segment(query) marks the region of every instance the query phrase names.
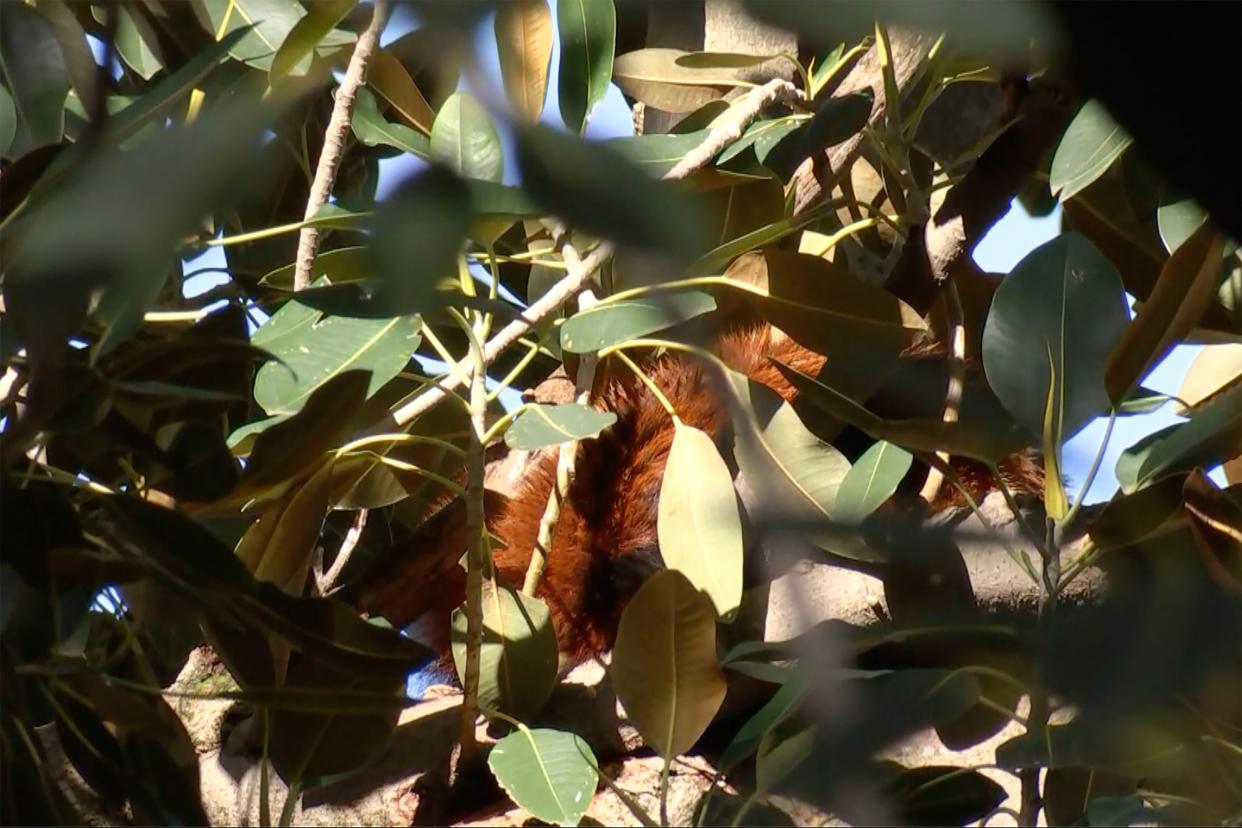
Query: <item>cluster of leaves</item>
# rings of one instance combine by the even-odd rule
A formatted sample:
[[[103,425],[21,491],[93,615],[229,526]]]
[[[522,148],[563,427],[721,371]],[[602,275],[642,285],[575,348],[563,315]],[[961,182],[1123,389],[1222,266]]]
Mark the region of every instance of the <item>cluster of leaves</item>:
[[[896,739],[933,725],[948,745],[975,745],[1014,718],[1021,695],[1034,699],[1026,733],[1001,747],[997,764],[1017,772],[1047,768],[1043,791],[1049,822],[1217,819],[1237,812],[1237,649],[1239,404],[1237,303],[1242,270],[1234,245],[1141,159],[1101,105],[1088,100],[1024,193],[1034,209],[1062,203],[1068,231],[964,298],[974,363],[956,421],[943,418],[945,367],[901,360],[903,351],[936,335],[936,321],[884,289],[882,280],[935,201],[963,179],[1001,125],[986,122],[968,148],[946,152],[928,126],[964,84],[999,96],[996,72],[942,40],[919,60],[919,82],[900,90],[890,61],[879,61],[885,98],[908,103],[873,113],[874,92],[832,95],[868,49],[894,50],[873,9],[851,5],[830,38],[793,3],[757,3],[754,10],[825,46],[811,59],[620,47],[627,4],[586,0],[503,3],[492,17],[508,106],[457,90],[487,3],[420,3],[420,27],[378,48],[355,100],[349,140],[330,203],[307,219],[308,192],[333,102],[331,89],[374,9],[348,0],[209,0],[120,4],[44,1],[0,4],[0,104],[3,408],[3,758],[6,821],[72,821],[75,815],[48,768],[42,738],[50,730],[107,811],[150,823],[204,823],[195,749],[163,694],[194,646],[209,643],[264,722],[263,759],[297,791],[362,771],[385,747],[404,705],[405,674],[434,653],[344,601],[349,586],[419,530],[494,440],[531,451],[598,435],[615,417],[575,403],[499,409],[503,389],[530,387],[561,362],[664,351],[716,363],[696,323],[738,306],[829,359],[817,377],[778,365],[802,394],[797,410],[765,386],[729,371],[731,446],[677,418],[656,526],[667,570],[648,579],[623,613],[610,675],[630,719],[666,763],[694,748],[720,710],[729,673],[760,679],[774,691],[727,743],[719,767],[751,794],[730,819],[778,792],[836,805],[839,791],[866,784],[908,822],[977,821],[1001,804],[998,787],[973,768],[901,768],[872,758]],[[952,540],[893,525],[876,515],[913,466],[945,452],[990,466],[1030,445],[1042,446],[1048,523],[1032,537],[1040,562],[1015,552],[1014,570],[1043,582],[1040,625],[980,618]],[[544,821],[576,825],[598,785],[598,764],[582,738],[530,726],[557,684],[556,640],[542,600],[484,577],[478,704],[513,731],[490,750],[491,772],[516,802]],[[779,646],[744,640],[744,524],[786,527],[827,556],[882,567],[893,620],[867,630],[829,624]],[[1165,404],[1138,382],[1175,342],[1210,340],[1179,397],[1187,418],[1128,447],[1116,466],[1122,490],[1091,522],[1083,556],[1062,572],[1058,548],[1082,511],[1066,497],[1060,450],[1088,422]],[[447,382],[481,378],[485,340],[573,270],[576,251],[616,243],[593,308],[540,320],[488,366],[492,390],[420,410],[418,401]],[[737,106],[761,66],[795,67],[803,104],[771,108],[684,182],[659,180]],[[579,138],[612,81],[632,100],[683,117],[672,132],[594,143]],[[867,147],[838,191],[812,209],[794,215],[792,193],[803,160],[861,136]],[[1114,593],[1089,608],[1057,607],[1060,590],[1094,561],[1118,563]],[[1027,41],[1030,19],[979,32],[951,13],[931,22],[982,48]],[[219,287],[187,297],[185,260],[211,249],[224,252]],[[310,287],[292,295],[298,231],[325,231]],[[427,163],[386,199],[376,199],[380,161],[402,155]],[[540,123],[554,67],[564,128]],[[454,661],[466,672],[469,617],[454,616]],[[847,426],[867,439],[850,457],[831,443]],[[1234,489],[1220,490],[1202,471],[1224,462]],[[356,555],[334,580],[333,550],[356,544]],[[902,589],[932,569],[943,590]],[[104,43],[109,72],[97,65],[87,35]],[[898,415],[871,402],[904,395]],[[490,537],[467,539],[485,564]]]

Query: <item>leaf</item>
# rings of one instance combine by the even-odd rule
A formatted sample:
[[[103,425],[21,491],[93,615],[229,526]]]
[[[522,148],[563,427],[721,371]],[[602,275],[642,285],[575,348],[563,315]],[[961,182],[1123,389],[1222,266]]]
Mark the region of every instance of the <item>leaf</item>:
[[[1176,395],[1179,401],[1174,412],[1184,416],[1187,411],[1195,409],[1238,381],[1242,374],[1242,344],[1236,343],[1205,345],[1188,368],[1181,385]]]
[[[557,0],[557,17],[561,51],[558,81],[560,113],[567,128],[578,133],[583,132],[592,110],[605,97],[613,72],[613,56],[615,51],[616,15],[612,0]]]
[[[309,67],[309,62],[305,60],[348,14],[357,5],[357,0],[321,0],[311,6],[306,14],[290,29],[273,58],[269,75],[269,85],[274,86],[281,78],[291,74],[304,74]]]
[[[307,481],[270,506],[255,524],[250,527],[239,543],[238,554],[244,561],[253,560],[255,564],[249,568],[257,581],[268,581],[289,594],[300,594],[319,539],[324,518],[330,507],[329,497],[333,481],[333,463],[327,462]],[[256,556],[251,547],[262,543]]]
[[[550,59],[554,41],[553,22],[547,0],[518,0],[502,4],[497,10],[494,28],[503,81],[510,102],[517,113],[531,122],[538,121],[544,107]]]
[[[613,79],[625,94],[659,110],[674,113],[689,113],[714,100],[720,98],[739,81],[739,72],[734,69],[701,69],[685,67],[677,62],[688,53],[677,49],[663,48],[645,48],[618,56],[613,67]]]
[[[698,147],[707,137],[709,131],[705,129],[681,134],[646,134],[613,139],[603,142],[606,146],[619,152],[644,170],[653,178],[660,178],[677,165],[688,152]]]
[[[1050,189],[1063,203],[1086,188],[1103,174],[1130,144],[1131,138],[1112,118],[1105,108],[1096,99],[1090,99],[1078,112],[1062,137],[1054,154],[1050,170]]]
[[[503,178],[503,157],[498,134],[486,111],[468,94],[459,92],[452,95],[445,101],[436,117],[431,133],[431,154],[463,177],[485,180],[500,183]]]
[[[766,793],[772,791],[798,768],[804,766],[814,753],[815,727],[798,720],[790,720],[779,724],[764,735],[758,747],[755,776],[757,790]]]
[[[601,412],[576,402],[557,405],[536,404],[529,408],[506,430],[504,440],[510,448],[523,451],[532,451],[545,447],[597,436],[600,431],[616,422],[616,414],[607,411]]]
[[[1109,355],[1105,367],[1105,386],[1114,405],[1120,403],[1131,390],[1168,351],[1191,331],[1216,296],[1224,237],[1205,221],[1166,261],[1156,285]]]
[[[809,674],[805,669],[796,669],[781,685],[768,701],[739,728],[720,757],[718,764],[722,771],[729,772],[740,762],[757,750],[765,735],[771,732],[796,712],[809,688]]]
[[[833,517],[839,522],[847,524],[858,524],[892,495],[912,464],[913,457],[903,449],[881,440],[872,445],[854,464],[841,482]]]
[[[906,770],[886,785],[881,795],[885,801],[894,803],[897,816],[903,824],[915,826],[966,825],[983,820],[1005,801],[1007,794],[1000,785],[977,771],[951,766],[925,766]]]
[[[1092,521],[1088,531],[1092,540],[1103,551],[1133,545],[1158,532],[1162,533],[1184,522],[1185,514],[1182,508],[1184,475],[1172,475],[1163,478],[1144,488],[1130,494],[1116,492],[1098,516]]]
[[[9,148],[12,144],[17,132],[17,114],[14,101],[6,88],[0,84],[0,157],[7,157]]]
[[[626,245],[668,253],[682,261],[694,260],[706,246],[706,229],[689,196],[669,183],[651,180],[641,169],[610,147],[587,142],[539,124],[518,130],[517,152],[525,190],[548,211],[570,222],[576,229]]]
[[[1167,251],[1172,254],[1200,227],[1209,216],[1197,203],[1189,198],[1177,201],[1161,204],[1157,211],[1157,221],[1160,237]],[[1235,241],[1226,239],[1221,256],[1229,256],[1238,249]]]
[[[1125,327],[1127,314],[1123,290],[1116,270],[1085,237],[1071,233],[1055,238],[1026,256],[997,287],[983,334],[983,363],[989,384],[1007,410],[1032,433],[1044,434],[1045,409],[1051,404],[1056,426],[1054,438],[1065,441],[1094,417],[1110,409],[1104,382],[1104,364]],[[1049,358],[1056,378],[1055,386],[1050,379]]]
[[[619,700],[646,743],[667,760],[689,750],[710,723],[724,699],[726,688],[724,676],[716,658],[715,612],[709,599],[697,592],[684,575],[674,570],[662,570],[649,577],[622,613],[610,671]]]
[[[355,105],[351,125],[355,137],[367,146],[385,145],[394,147],[422,159],[431,158],[431,145],[426,136],[407,126],[391,122],[383,117],[374,94],[365,88],[361,88],[356,92]]]
[[[377,211],[370,222],[373,231],[366,264],[370,279],[352,283],[312,287],[297,294],[297,302],[337,315],[391,323],[393,317],[432,311],[447,303],[462,304],[467,302],[458,282],[458,260],[474,217],[470,189],[454,173],[436,164],[402,183]]]
[[[123,61],[144,80],[148,80],[164,68],[161,59],[148,43],[147,37],[156,40],[154,31],[144,32],[145,26],[139,23],[140,18],[133,16],[123,7],[118,7],[116,11],[117,17],[117,27],[115,37],[116,49]],[[106,18],[101,8],[94,7],[91,12],[98,22],[103,23]]]
[[[822,105],[809,120],[803,120],[795,131],[771,141],[771,136],[762,136],[755,144],[756,157],[783,179],[789,178],[804,159],[815,155],[852,137],[868,124],[874,105],[874,96],[869,88],[860,92],[831,98]]]
[[[233,57],[263,71],[270,71],[278,51],[299,21],[306,16],[306,10],[295,0],[202,0],[211,24],[211,30],[221,37],[241,28],[248,28],[247,34],[235,43],[228,51]],[[318,43],[319,47],[339,46],[352,42],[356,36],[351,33],[330,30]]]
[[[710,294],[698,291],[640,299],[602,302],[573,316],[561,326],[560,341],[563,349],[572,353],[588,353],[662,330],[716,309],[716,302]]]
[[[744,552],[740,512],[729,469],[709,434],[674,419],[675,432],[660,488],[657,528],[660,552],[666,566],[683,574],[694,587],[710,598],[720,618],[731,618],[741,602]]]
[[[577,825],[592,801],[598,781],[595,757],[588,744],[580,737],[572,733],[544,728],[531,729],[519,724],[518,730],[497,742],[489,754],[488,763],[497,781],[514,802],[539,821],[565,826]]]
[[[782,56],[778,55],[756,55],[739,53],[717,52],[690,52],[678,56],[675,61],[678,66],[694,69],[742,69],[751,68]]]
[[[496,710],[515,718],[527,719],[538,714],[550,696],[557,680],[558,646],[548,607],[543,601],[491,581],[483,583],[483,638],[480,656],[479,703],[483,708]],[[459,678],[464,675],[466,656],[466,619],[464,609],[458,608],[452,615],[452,654]]]
[[[43,15],[30,6],[18,3],[2,3],[0,7],[0,72],[17,114],[15,135],[9,148],[8,157],[17,158],[39,147],[60,142],[64,125],[64,104],[70,88],[70,79],[63,55],[54,30]]]
[[[1196,410],[1188,421],[1174,424],[1150,434],[1125,450],[1117,460],[1116,476],[1122,491],[1128,494],[1165,475],[1201,466],[1209,468],[1242,452],[1242,385],[1235,385]]]
[[[850,471],[850,463],[836,448],[822,441],[806,428],[792,406],[765,385],[731,371],[729,377],[738,404],[732,407],[734,427],[734,455],[739,468],[738,484],[750,518],[758,524],[792,522],[808,526],[810,539],[822,548],[853,559],[876,560],[879,556],[870,548],[851,537],[839,537],[832,533],[816,531],[815,527],[827,527],[833,519],[840,484]]]
[[[338,284],[362,280],[369,274],[367,254],[367,248],[358,246],[339,248],[323,252],[316,255],[312,272],[312,283],[324,277],[332,284]],[[259,284],[283,290],[292,290],[296,262],[271,271],[261,278]]]
[[[368,68],[367,83],[383,98],[410,124],[429,136],[432,130],[436,114],[403,65],[391,52],[385,49],[376,49]]]
[[[270,414],[297,412],[313,392],[334,377],[348,370],[361,369],[372,373],[367,393],[369,397],[407,366],[420,341],[420,319],[415,316],[373,320],[324,315],[292,298],[253,334],[252,344],[267,349],[282,361],[264,365],[255,377],[255,400]]]
[[[739,139],[724,149],[717,158],[717,164],[724,164],[743,152],[748,148],[753,147],[757,160],[763,163],[771,149],[783,138],[795,131],[808,120],[805,116],[790,115],[777,118],[756,121],[749,126]]]

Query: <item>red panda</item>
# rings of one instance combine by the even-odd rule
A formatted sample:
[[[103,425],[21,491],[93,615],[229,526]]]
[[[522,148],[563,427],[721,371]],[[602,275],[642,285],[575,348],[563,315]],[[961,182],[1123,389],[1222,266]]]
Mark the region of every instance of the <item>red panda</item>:
[[[659,400],[630,372],[623,368],[597,385],[596,402],[600,408],[614,412],[618,420],[601,434],[580,444],[575,479],[558,521],[538,594],[548,605],[564,662],[575,664],[611,649],[623,607],[649,574],[662,566],[656,528],[661,481],[674,434],[674,424]],[[419,636],[443,655],[448,653],[450,612],[464,601],[464,574],[457,563],[466,540],[461,510],[445,510],[419,535],[452,552],[430,560],[422,550],[416,577],[400,570],[400,555],[381,577],[371,577],[358,596],[361,608],[403,626],[420,617]],[[545,451],[527,471],[522,485],[505,504],[488,505],[488,529],[506,544],[492,554],[498,578],[510,587],[521,588],[556,474],[556,453]],[[696,357],[672,353],[646,361],[642,368],[673,405],[680,420],[713,436],[724,450],[731,424],[719,373]],[[765,325],[731,331],[718,338],[715,351],[726,365],[777,392],[786,402],[794,402],[799,394],[774,365],[773,359],[814,377],[825,359]],[[1042,493],[1042,470],[1021,453],[1002,463],[1002,472],[1015,492]],[[952,465],[977,500],[994,486],[990,474],[978,464],[955,458]],[[931,509],[934,513],[961,503],[959,494],[946,483]]]

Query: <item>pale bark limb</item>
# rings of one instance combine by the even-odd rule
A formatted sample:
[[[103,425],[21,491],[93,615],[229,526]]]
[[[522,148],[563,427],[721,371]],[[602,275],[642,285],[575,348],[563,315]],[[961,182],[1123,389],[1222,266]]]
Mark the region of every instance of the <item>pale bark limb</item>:
[[[948,366],[949,375],[942,420],[945,424],[958,422],[964,389],[966,348],[964,313],[958,289],[954,281],[950,279],[946,281],[944,298],[950,326],[950,350]],[[933,502],[943,484],[944,476],[940,469],[932,466],[919,496],[929,503]],[[937,456],[945,463],[949,462],[948,452],[938,452]]]
[[[342,541],[332,565],[329,569],[319,580],[319,591],[321,595],[327,595],[336,584],[352,556],[366,526],[369,510],[364,508],[357,511],[353,522]]]
[[[326,203],[335,181],[351,126],[353,108],[358,90],[365,84],[368,63],[378,44],[379,37],[387,22],[391,9],[391,0],[375,0],[371,22],[366,30],[359,36],[345,74],[336,94],[332,113],[324,134],[324,139],[308,198],[303,220],[310,221]],[[319,246],[321,228],[308,226],[300,230],[293,285],[295,292],[304,289],[311,284],[315,257]]]
[[[666,180],[680,180],[706,165],[726,147],[739,139],[744,131],[766,107],[779,103],[789,103],[803,100],[803,96],[800,90],[787,80],[777,78],[772,80],[753,90],[732,106],[721,118],[704,141],[688,153],[664,176]]]

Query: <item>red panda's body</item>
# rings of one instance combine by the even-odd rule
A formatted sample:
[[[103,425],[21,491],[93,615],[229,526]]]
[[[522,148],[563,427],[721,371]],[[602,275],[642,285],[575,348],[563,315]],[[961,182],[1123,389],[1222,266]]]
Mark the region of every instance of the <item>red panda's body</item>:
[[[661,483],[674,432],[672,420],[659,401],[633,374],[623,369],[597,392],[597,405],[616,414],[616,423],[580,445],[573,485],[560,513],[538,595],[548,604],[563,658],[574,664],[611,648],[622,609],[649,573],[662,566],[656,528]],[[434,573],[422,568],[422,583],[415,584],[393,572],[360,596],[363,608],[403,625],[421,617],[420,636],[443,653],[448,652],[449,614],[464,600],[464,575],[456,562],[465,543],[461,523],[436,526],[433,542],[455,547]],[[527,471],[522,484],[503,506],[488,515],[488,529],[506,545],[493,551],[498,579],[514,588],[522,585],[556,473],[556,453],[545,451]],[[730,423],[721,375],[698,358],[671,353],[643,363],[644,371],[669,399],[682,422],[711,434],[727,453]],[[717,340],[715,351],[727,366],[772,389],[789,403],[798,394],[773,364],[773,358],[806,374],[816,375],[825,359],[765,326],[727,333]],[[1015,457],[1008,470],[1021,491],[1032,491],[1038,471],[1025,457]],[[991,487],[991,479],[970,464],[954,462],[958,471],[977,495]],[[933,508],[951,506],[951,498]]]

